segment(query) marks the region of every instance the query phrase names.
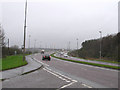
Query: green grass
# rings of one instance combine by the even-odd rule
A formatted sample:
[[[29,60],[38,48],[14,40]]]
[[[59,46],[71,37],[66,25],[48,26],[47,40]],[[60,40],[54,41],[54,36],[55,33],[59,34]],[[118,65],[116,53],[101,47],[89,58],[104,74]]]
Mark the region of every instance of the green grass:
[[[104,60],[94,59],[86,59],[78,57],[74,57],[77,58],[87,60],[95,61],[108,62],[109,63],[120,64],[119,62],[115,61]]]
[[[63,60],[72,62],[85,64],[90,65],[102,67],[115,69],[120,69],[120,67],[116,66],[106,65],[102,64],[92,63],[80,61],[72,60],[59,57],[54,56],[54,53],[50,55],[55,58],[57,58]]]
[[[2,59],[1,61],[0,59],[1,64],[0,62],[0,67],[2,65],[2,69],[0,68],[0,72],[2,70],[2,71],[15,68],[26,65],[27,63],[26,59],[25,61],[21,60],[23,59],[22,55],[17,55],[15,56],[7,56],[7,57]]]

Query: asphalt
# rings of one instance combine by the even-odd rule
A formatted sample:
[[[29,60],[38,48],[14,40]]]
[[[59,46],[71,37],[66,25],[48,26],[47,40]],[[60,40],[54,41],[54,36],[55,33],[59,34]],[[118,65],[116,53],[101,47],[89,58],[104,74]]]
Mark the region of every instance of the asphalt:
[[[66,84],[68,83],[64,81],[59,79],[60,78],[55,77],[54,75],[50,74],[42,69],[43,70],[38,70],[29,74],[28,74],[21,76],[13,78],[12,78],[8,80],[3,81],[2,85],[4,89],[5,88],[58,88],[65,84]]]
[[[56,70],[64,75],[66,75],[74,79],[79,81],[80,82],[84,83],[91,86],[91,87],[98,88],[118,88],[118,78],[119,80],[118,74],[118,70],[109,69],[95,66],[81,64],[77,64],[72,62],[60,60],[55,58],[51,58],[53,59],[49,62],[45,61],[42,61],[40,56],[39,54],[33,57],[35,58],[39,61],[45,64],[45,65],[49,65],[49,68],[53,69],[51,70]]]

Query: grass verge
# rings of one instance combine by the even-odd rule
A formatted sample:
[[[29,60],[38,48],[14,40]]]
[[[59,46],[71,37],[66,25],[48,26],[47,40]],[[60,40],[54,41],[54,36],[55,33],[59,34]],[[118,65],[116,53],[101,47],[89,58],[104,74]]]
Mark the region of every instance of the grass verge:
[[[80,61],[72,60],[59,57],[54,56],[55,53],[51,54],[51,56],[55,58],[56,58],[67,61],[78,63],[90,65],[101,67],[109,68],[114,69],[118,69],[116,70],[120,69],[120,67],[116,66],[106,65],[102,64],[92,63]]]
[[[114,61],[102,60],[97,59],[93,59],[89,58],[91,59],[86,59],[78,57],[74,57],[77,58],[87,60],[96,61],[105,62],[117,64],[120,64],[120,62]]]
[[[23,66],[28,64],[26,60],[24,62],[23,59],[22,55],[17,55],[15,56],[7,56],[7,57],[2,59],[2,62],[1,60],[0,62],[1,62],[0,65],[1,66],[3,67],[1,69],[0,67],[0,72],[2,69],[2,71],[10,69],[12,69]]]

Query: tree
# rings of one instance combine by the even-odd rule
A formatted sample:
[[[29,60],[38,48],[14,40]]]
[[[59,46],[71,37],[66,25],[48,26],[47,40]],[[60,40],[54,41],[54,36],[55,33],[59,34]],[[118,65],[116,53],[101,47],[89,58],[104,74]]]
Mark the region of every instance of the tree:
[[[109,35],[102,38],[102,59],[108,60],[106,59],[113,61],[119,61],[120,63],[120,52],[119,54],[120,48],[120,32],[118,33],[113,35]],[[81,49],[70,52],[69,55],[70,55],[83,58],[89,58],[87,59],[93,58],[98,59],[99,57],[99,53],[100,49],[99,44],[100,46],[100,39],[94,39],[92,40],[88,40],[82,43],[82,47]]]
[[[0,23],[0,58],[2,58],[2,48],[5,47],[5,41],[4,43],[5,35],[4,30],[1,25]]]
[[[4,43],[5,35],[4,30],[1,25],[0,23],[0,47],[4,47],[5,45],[5,41]]]
[[[14,45],[12,46],[10,46],[12,47],[10,48],[19,49],[19,46],[18,45]]]

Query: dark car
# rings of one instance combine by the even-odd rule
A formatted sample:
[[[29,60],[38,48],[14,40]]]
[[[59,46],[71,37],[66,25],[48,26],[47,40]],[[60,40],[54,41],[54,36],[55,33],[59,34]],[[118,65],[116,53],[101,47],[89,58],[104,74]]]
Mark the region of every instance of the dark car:
[[[42,56],[42,60],[45,60],[46,59],[50,61],[51,60],[51,56],[47,54]]]

